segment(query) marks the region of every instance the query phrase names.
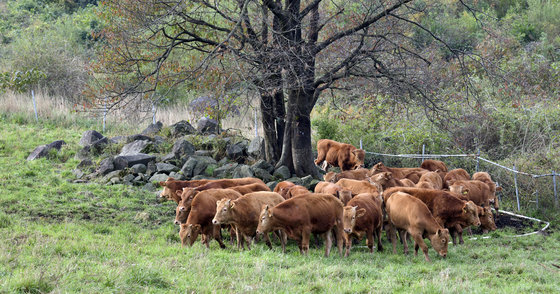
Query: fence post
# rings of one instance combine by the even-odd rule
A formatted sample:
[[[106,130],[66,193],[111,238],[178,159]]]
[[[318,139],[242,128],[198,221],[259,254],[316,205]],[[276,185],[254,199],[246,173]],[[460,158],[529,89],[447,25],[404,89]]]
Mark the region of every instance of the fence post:
[[[362,142],[362,138],[360,138],[360,149],[364,150],[363,149]]]
[[[38,116],[36,104],[36,100],[34,94],[34,90],[31,90],[33,104],[34,110],[36,121],[37,123],[38,121]]]
[[[500,204],[502,202],[502,198],[501,197],[502,193],[498,193],[498,200]],[[500,185],[498,181],[496,181],[496,187],[500,187]]]
[[[425,152],[425,144],[423,144],[422,149],[422,157],[421,162],[425,161],[424,160]]]
[[[559,207],[558,206],[557,190],[556,181],[556,174],[554,170],[552,171],[553,185],[554,190],[555,204],[555,208]]]
[[[517,166],[513,165],[514,175],[515,193],[516,193],[517,205],[518,211],[520,211],[520,204],[518,188],[517,177],[517,172],[516,167]]]
[[[478,147],[476,157],[476,172],[479,172],[479,162],[480,150]]]

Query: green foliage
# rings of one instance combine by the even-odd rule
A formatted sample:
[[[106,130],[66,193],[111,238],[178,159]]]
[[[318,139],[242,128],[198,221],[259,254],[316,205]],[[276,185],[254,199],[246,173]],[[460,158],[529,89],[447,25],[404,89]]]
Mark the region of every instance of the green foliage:
[[[312,120],[312,126],[316,128],[316,133],[319,139],[329,139],[334,140],[338,135],[338,122],[329,117],[328,113],[316,116]]]
[[[41,80],[46,78],[46,75],[42,72],[35,69],[31,69],[21,72],[20,71],[0,73],[0,94],[3,90],[8,89],[17,92],[23,92],[27,91],[32,87],[37,85]]]

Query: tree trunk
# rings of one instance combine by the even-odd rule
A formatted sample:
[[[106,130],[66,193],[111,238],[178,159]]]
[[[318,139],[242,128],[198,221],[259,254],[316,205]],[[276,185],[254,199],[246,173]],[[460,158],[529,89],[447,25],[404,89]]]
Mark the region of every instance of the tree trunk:
[[[275,163],[280,159],[282,152],[282,145],[284,134],[284,123],[285,109],[283,95],[283,91],[275,89],[271,93],[268,91],[261,91],[261,95],[260,104],[262,116],[262,121],[264,133],[265,149],[266,159],[268,162]]]

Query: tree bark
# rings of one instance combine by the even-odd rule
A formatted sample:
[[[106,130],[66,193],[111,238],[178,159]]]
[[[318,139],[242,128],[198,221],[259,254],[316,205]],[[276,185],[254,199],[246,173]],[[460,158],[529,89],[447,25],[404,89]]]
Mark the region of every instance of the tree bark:
[[[267,91],[261,91],[260,98],[261,96],[260,102],[262,117],[262,121],[264,133],[265,148],[266,160],[269,162],[274,163],[278,162],[281,156],[285,125],[284,121],[285,111],[283,92],[281,89],[275,89],[271,92]]]

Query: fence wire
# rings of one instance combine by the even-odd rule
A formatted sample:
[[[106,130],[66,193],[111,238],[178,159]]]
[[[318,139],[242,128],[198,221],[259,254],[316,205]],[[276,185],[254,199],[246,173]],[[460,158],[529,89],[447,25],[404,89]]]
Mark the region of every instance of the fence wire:
[[[519,211],[523,208],[534,208],[541,209],[543,208],[558,207],[557,182],[556,177],[559,175],[554,171],[548,174],[534,174],[517,170],[515,166],[508,167],[479,156],[479,154],[389,154],[366,151],[370,161],[374,163],[381,161],[388,166],[419,166],[424,159],[446,159],[445,162],[449,169],[460,168],[467,170],[471,174],[480,171],[485,171],[489,173],[494,181],[502,188],[502,191],[496,193],[500,202],[507,207],[514,208]]]

